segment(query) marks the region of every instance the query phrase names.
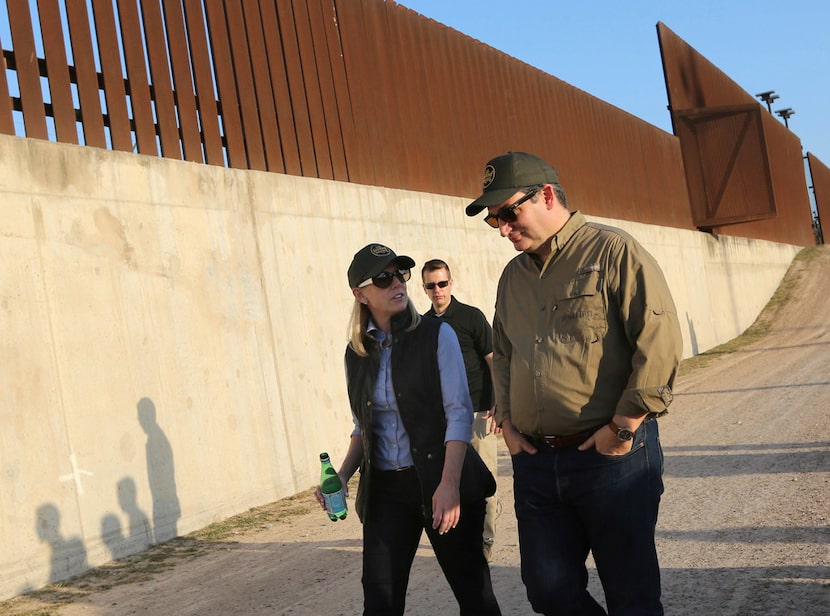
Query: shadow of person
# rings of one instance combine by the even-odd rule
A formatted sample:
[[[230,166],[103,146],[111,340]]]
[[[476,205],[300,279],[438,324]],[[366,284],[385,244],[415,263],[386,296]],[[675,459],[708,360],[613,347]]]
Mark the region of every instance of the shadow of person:
[[[120,519],[115,513],[106,513],[101,520],[101,537],[110,552],[112,560],[118,560],[130,554],[128,546],[127,538],[123,536]]]
[[[173,455],[173,451],[169,441],[157,422],[155,404],[147,397],[139,400],[137,406],[139,423],[147,436],[146,447],[146,459],[149,485],[152,497],[152,530],[154,543],[161,543],[178,536],[177,523],[182,514],[176,488]]]
[[[141,551],[153,544],[153,530],[148,517],[137,503],[137,492],[135,482],[131,477],[125,477],[118,482],[117,487],[119,505],[128,517],[128,531],[125,539],[129,542],[129,548],[132,552]]]
[[[41,541],[48,543],[51,549],[51,566],[49,582],[52,583],[68,579],[89,569],[85,545],[80,537],[64,538],[60,530],[60,522],[61,516],[57,507],[51,503],[47,503],[40,506],[36,511],[36,530]]]

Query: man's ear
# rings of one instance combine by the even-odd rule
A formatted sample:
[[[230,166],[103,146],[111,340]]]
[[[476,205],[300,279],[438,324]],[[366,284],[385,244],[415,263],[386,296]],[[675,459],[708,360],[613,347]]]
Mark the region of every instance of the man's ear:
[[[542,186],[541,192],[542,196],[545,202],[546,209],[550,210],[555,206],[557,202],[555,194],[552,185],[548,184]]]

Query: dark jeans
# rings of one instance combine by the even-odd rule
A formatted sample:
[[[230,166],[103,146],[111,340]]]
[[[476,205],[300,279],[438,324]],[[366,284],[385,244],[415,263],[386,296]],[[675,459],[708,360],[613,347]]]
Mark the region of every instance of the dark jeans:
[[[522,577],[534,612],[549,615],[604,615],[605,611],[588,592],[586,558],[592,552],[604,591],[609,615],[662,615],[660,574],[654,539],[659,503],[662,492],[663,455],[659,440],[657,421],[646,421],[636,432],[631,452],[622,456],[605,456],[592,449],[582,452],[575,448],[557,449],[541,446],[535,456],[523,452],[513,457],[515,508],[518,523]]]
[[[460,521],[456,528],[443,535],[432,529],[430,494],[425,506],[415,469],[407,471],[373,471],[368,511],[363,526],[363,567],[364,615],[400,615],[404,613],[406,592],[412,563],[420,541],[421,533],[426,531],[438,561],[460,606],[460,615],[500,615],[500,610],[492,589],[490,571],[482,550],[482,532],[485,508],[484,500],[472,505],[462,505]]]

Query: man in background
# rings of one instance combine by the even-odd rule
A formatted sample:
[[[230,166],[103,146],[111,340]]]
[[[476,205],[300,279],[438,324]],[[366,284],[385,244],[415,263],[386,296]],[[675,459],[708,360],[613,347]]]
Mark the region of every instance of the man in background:
[[[492,330],[482,311],[475,307],[462,303],[452,296],[453,281],[448,264],[439,258],[425,262],[422,271],[423,287],[433,306],[424,315],[444,319],[455,331],[460,343],[466,369],[469,389],[475,413],[474,418],[472,444],[494,476],[497,477],[497,433],[502,432],[494,423],[494,399],[492,381]],[[494,541],[498,514],[498,498],[495,494],[487,499],[483,536],[483,549],[486,559],[490,560]]]

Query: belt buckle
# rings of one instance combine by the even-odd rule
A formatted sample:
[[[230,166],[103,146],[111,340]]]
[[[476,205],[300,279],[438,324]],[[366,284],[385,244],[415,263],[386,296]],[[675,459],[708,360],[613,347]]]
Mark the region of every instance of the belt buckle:
[[[572,435],[562,436],[545,435],[539,438],[546,446],[556,449],[563,449],[573,447],[581,444],[588,438],[589,434],[583,432]]]
[[[539,440],[546,445],[553,448],[562,448],[562,443],[566,440],[570,440],[571,437],[567,437],[552,435],[542,435]]]

